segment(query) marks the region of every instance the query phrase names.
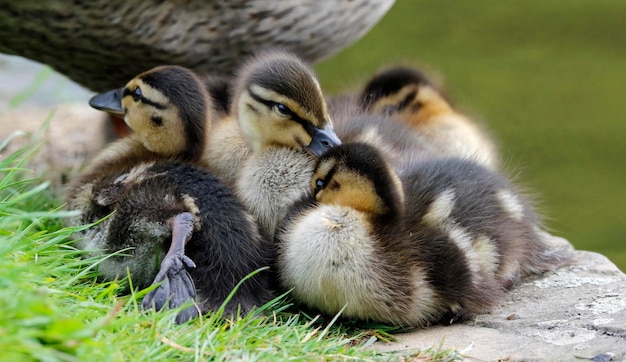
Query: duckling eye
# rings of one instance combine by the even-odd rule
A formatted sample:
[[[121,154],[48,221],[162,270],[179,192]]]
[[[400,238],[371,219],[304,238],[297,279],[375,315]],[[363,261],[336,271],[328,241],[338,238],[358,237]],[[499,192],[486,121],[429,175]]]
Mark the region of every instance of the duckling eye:
[[[293,115],[293,112],[285,105],[281,103],[277,103],[276,102],[275,107],[281,114],[289,116]]]
[[[142,96],[142,92],[140,88],[141,87],[138,87],[133,91],[132,96],[135,101],[139,100]]]
[[[315,184],[316,186],[316,190],[318,190],[322,189],[325,185],[325,184],[324,180],[320,179],[318,179]]]

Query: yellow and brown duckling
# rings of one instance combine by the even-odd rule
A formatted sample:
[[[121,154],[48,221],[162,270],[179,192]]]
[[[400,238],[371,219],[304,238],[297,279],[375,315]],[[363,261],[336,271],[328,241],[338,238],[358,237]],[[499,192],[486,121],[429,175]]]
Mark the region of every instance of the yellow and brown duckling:
[[[427,142],[437,156],[459,157],[471,159],[491,169],[499,169],[499,158],[497,148],[485,129],[471,119],[454,109],[435,84],[420,70],[408,67],[394,67],[386,70],[374,76],[367,84],[359,98],[359,102],[363,110],[369,113],[389,116],[397,119],[416,130],[420,138],[418,142]]]
[[[202,312],[217,310],[237,284],[249,274],[269,264],[268,244],[261,237],[255,222],[228,187],[203,167],[204,143],[208,125],[210,102],[202,84],[191,72],[181,67],[166,66],[156,68],[139,75],[122,88],[96,96],[89,102],[92,106],[108,112],[121,113],[133,132],[130,136],[114,143],[104,150],[69,187],[67,199],[69,208],[79,210],[81,214],[71,222],[76,225],[93,223],[109,215],[105,220],[79,233],[77,246],[92,255],[118,254],[101,260],[97,268],[101,276],[109,280],[130,275],[134,284],[140,288],[159,283],[143,300],[144,308],[178,307],[194,300],[198,305],[185,308],[177,317],[177,321],[182,322]],[[270,300],[266,275],[262,273],[244,282],[226,307],[226,313],[235,315],[239,307],[243,313]]]
[[[312,194],[295,205],[277,233],[279,278],[283,287],[291,292],[293,297],[307,306],[331,315],[341,312],[343,317],[403,326],[426,326],[434,323],[451,321],[485,311],[502,301],[506,291],[526,274],[539,273],[557,267],[567,260],[567,251],[556,252],[546,247],[538,219],[528,202],[506,179],[474,162],[457,158],[422,160],[415,163],[411,172],[398,176],[377,150],[369,144],[353,143],[333,148],[320,158],[311,181]]]
[[[205,136],[211,115],[211,102],[205,89],[194,74],[182,67],[169,66],[154,68],[133,78],[125,87],[94,96],[89,102],[93,107],[123,117],[126,123],[133,132],[130,136],[113,143],[92,160],[83,172],[70,183],[69,194],[75,195],[93,179],[101,177],[106,173],[117,175],[143,161],[170,160],[174,159],[195,162],[202,162],[205,146]]]
[[[284,215],[288,206],[307,192],[309,180],[315,163],[314,159],[328,149],[341,143],[333,131],[332,124],[320,86],[309,66],[296,56],[282,51],[260,53],[243,66],[234,85],[232,109],[232,116],[217,122],[210,138],[207,155],[211,169],[228,183],[234,185],[240,198],[253,215],[257,217],[262,230],[271,237],[277,223]]]

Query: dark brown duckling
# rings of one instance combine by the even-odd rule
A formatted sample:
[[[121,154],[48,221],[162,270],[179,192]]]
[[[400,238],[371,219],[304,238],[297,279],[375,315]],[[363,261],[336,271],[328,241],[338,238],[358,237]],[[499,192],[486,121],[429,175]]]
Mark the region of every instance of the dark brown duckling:
[[[525,275],[547,271],[565,263],[569,256],[567,250],[555,251],[546,246],[540,222],[529,203],[505,178],[474,162],[456,158],[415,161],[411,171],[399,176],[376,148],[368,144],[352,143],[333,148],[320,158],[311,181],[312,194],[295,205],[277,234],[279,279],[285,290],[290,290],[295,299],[330,316],[342,312],[343,317],[402,326],[421,327],[440,322],[448,322],[486,311],[502,301],[507,291]]]
[[[101,260],[98,267],[101,276],[109,280],[130,275],[134,284],[141,288],[154,284],[161,284],[144,297],[143,306],[161,308],[166,305],[175,308],[195,299],[197,306],[184,309],[176,318],[179,323],[198,314],[217,310],[236,285],[249,274],[269,264],[267,244],[261,237],[256,224],[229,188],[207,170],[203,160],[205,136],[210,122],[210,101],[203,85],[191,72],[181,67],[166,66],[153,69],[137,76],[123,88],[95,96],[89,103],[96,108],[123,115],[126,122],[133,131],[131,135],[110,145],[70,185],[67,198],[69,208],[79,210],[81,214],[71,222],[76,225],[95,222],[112,213],[107,219],[78,234],[77,246],[93,255],[117,254]],[[243,283],[227,307],[225,312],[235,316],[239,307],[243,313],[271,299],[266,273],[261,273]]]

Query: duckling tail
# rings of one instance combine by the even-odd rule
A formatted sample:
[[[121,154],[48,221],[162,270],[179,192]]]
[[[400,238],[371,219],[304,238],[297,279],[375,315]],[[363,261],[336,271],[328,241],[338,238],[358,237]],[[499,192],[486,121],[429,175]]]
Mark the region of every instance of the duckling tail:
[[[529,245],[530,253],[528,262],[523,265],[523,272],[527,274],[538,274],[556,269],[568,265],[572,262],[574,255],[574,248],[570,242],[563,238],[551,234],[541,229],[535,229],[536,237],[533,244]]]

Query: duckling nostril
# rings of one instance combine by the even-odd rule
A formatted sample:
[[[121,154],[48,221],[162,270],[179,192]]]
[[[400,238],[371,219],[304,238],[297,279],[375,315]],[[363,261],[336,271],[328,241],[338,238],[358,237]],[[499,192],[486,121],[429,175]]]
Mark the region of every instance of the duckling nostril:
[[[332,129],[332,128],[329,124],[326,128],[322,129],[316,129],[313,135],[310,144],[304,149],[316,157],[319,157],[329,149],[341,144],[341,142],[337,136]]]

